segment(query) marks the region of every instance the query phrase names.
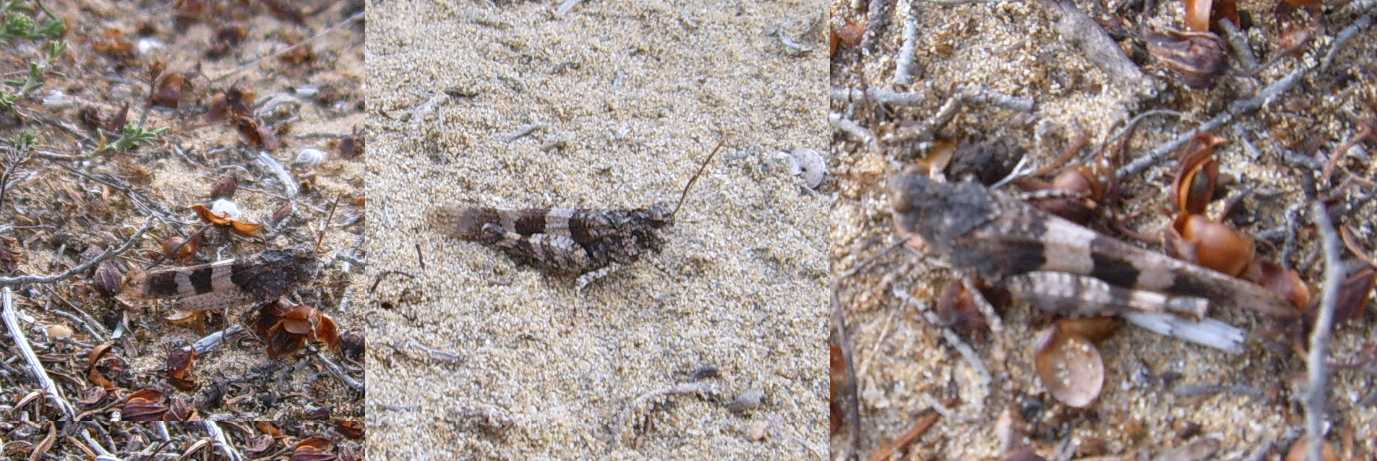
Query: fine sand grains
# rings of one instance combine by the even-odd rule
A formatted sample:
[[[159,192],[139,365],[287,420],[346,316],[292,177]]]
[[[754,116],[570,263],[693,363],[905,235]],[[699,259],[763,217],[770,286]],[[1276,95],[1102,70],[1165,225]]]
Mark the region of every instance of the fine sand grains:
[[[391,459],[676,458],[807,459],[825,457],[826,216],[833,185],[810,191],[779,161],[781,151],[824,148],[829,137],[824,118],[826,74],[822,2],[753,2],[582,2],[562,17],[550,2],[377,2],[369,5],[367,56],[369,77],[368,160],[369,281],[389,269],[416,276],[387,275],[377,286],[368,322],[368,455]],[[445,237],[423,219],[428,209],[449,204],[506,207],[639,207],[677,198],[685,183],[721,136],[727,143],[705,172],[667,236],[667,247],[575,294],[573,281],[519,266],[490,248]],[[686,383],[711,391],[649,398],[633,406],[637,397]],[[763,392],[763,404],[735,413],[729,403]],[[694,379],[706,367],[715,368],[720,376]]]

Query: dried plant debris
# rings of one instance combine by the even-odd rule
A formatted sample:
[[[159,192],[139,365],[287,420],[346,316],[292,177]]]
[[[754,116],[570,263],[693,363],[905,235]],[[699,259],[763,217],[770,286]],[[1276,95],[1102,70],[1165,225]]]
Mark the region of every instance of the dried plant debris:
[[[188,0],[127,4],[20,1],[0,2],[0,68],[23,70],[0,81],[0,285],[11,293],[9,308],[19,321],[3,335],[0,357],[16,357],[32,349],[47,381],[26,369],[0,370],[0,401],[23,404],[7,407],[5,458],[147,457],[160,442],[164,453],[261,457],[286,452],[311,435],[326,437],[334,444],[314,444],[316,459],[357,458],[359,445],[330,424],[296,423],[270,436],[251,426],[224,423],[153,427],[105,425],[110,421],[362,419],[362,314],[343,310],[358,293],[351,274],[366,258],[362,203],[335,199],[362,196],[363,165],[358,156],[327,156],[307,172],[282,167],[303,149],[322,149],[338,138],[361,143],[363,56],[362,10],[347,2],[290,3],[294,16],[259,2]],[[99,423],[60,430],[65,441],[34,454],[43,427],[24,422],[66,416]],[[299,306],[260,331],[258,314],[271,306]],[[285,62],[277,57],[294,52],[311,59]]]
[[[834,170],[841,195],[834,214],[832,258],[848,336],[862,390],[856,409],[835,401],[834,411],[860,413],[860,428],[833,427],[833,456],[880,453],[877,442],[905,432],[913,415],[932,407],[934,396],[956,395],[968,404],[949,412],[911,457],[945,459],[1280,459],[1304,427],[1333,443],[1357,433],[1339,459],[1372,457],[1377,397],[1371,390],[1374,271],[1376,173],[1366,159],[1377,89],[1376,40],[1367,32],[1377,14],[1374,2],[1274,1],[1096,2],[1050,0],[1042,2],[916,2],[893,13],[906,30],[881,30],[865,54],[836,43],[832,64],[832,98]],[[958,104],[957,87],[1031,98],[1031,111],[1015,113]],[[1101,316],[1118,317],[1134,327],[1103,340],[1068,332],[1068,322],[1088,322]],[[833,2],[833,27],[876,19],[845,2]],[[1161,393],[1179,379],[1235,393]],[[974,380],[970,349],[989,365],[993,387]],[[900,314],[912,303],[934,303],[935,320]],[[1016,302],[1006,306],[982,286],[1006,289]],[[923,69],[922,78],[905,82],[905,61]],[[1328,231],[1305,212],[1331,218],[1339,232]],[[1184,421],[1192,421],[1191,431],[1155,431]],[[1329,253],[1337,233],[1347,251]],[[900,137],[917,126],[929,137]],[[1014,407],[1017,422],[996,413]],[[888,94],[916,95],[900,102]],[[962,350],[950,336],[970,342]],[[975,276],[977,284],[951,282]]]

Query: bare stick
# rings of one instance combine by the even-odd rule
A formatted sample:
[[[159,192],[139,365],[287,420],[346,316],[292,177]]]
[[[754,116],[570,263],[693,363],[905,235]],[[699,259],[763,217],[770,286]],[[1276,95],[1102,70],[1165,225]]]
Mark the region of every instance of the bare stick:
[[[137,232],[116,249],[108,250],[91,260],[76,266],[62,273],[51,275],[30,275],[11,277],[0,277],[0,286],[14,286],[24,284],[37,284],[52,283],[60,281],[79,273],[83,272],[112,257],[117,256],[130,249],[153,224],[153,219],[149,218]]]
[[[833,129],[847,134],[859,141],[872,151],[878,150],[878,144],[876,138],[871,132],[854,121],[844,118],[841,114],[835,113],[830,113],[828,118]]]
[[[1121,180],[1128,176],[1136,174],[1160,161],[1169,154],[1195,137],[1198,133],[1212,131],[1233,120],[1234,117],[1254,111],[1261,107],[1267,102],[1293,87],[1311,67],[1303,66],[1260,90],[1251,98],[1234,102],[1227,109],[1189,131],[1178,136],[1174,139],[1155,148],[1117,171],[1116,176]]]
[[[909,12],[906,16],[902,39],[902,45],[895,60],[896,66],[894,81],[895,85],[911,85],[914,80],[912,69],[915,56],[915,45],[917,38],[917,20],[916,16],[918,8],[910,4]]]
[[[76,415],[75,409],[63,396],[60,390],[47,374],[38,358],[32,349],[19,324],[10,288],[6,286],[0,288],[0,297],[3,297],[3,311],[1,316],[14,342],[18,347],[36,381],[45,392],[54,405],[64,414],[64,419],[74,420]]]
[[[1225,32],[1225,37],[1236,55],[1240,60],[1243,65],[1243,70],[1247,73],[1251,73],[1258,65],[1257,59],[1252,52],[1246,35],[1234,25],[1231,21],[1222,20],[1214,22]]]
[[[871,461],[882,461],[890,459],[895,452],[904,448],[912,444],[929,430],[942,416],[936,411],[928,410],[912,427],[892,441],[882,446],[871,454],[867,459]]]
[[[365,385],[347,374],[342,367],[321,353],[317,352],[314,356],[327,370],[330,374],[338,379],[352,389],[358,392],[365,392]]]
[[[902,127],[884,139],[884,143],[915,142],[929,142],[938,131],[951,121],[964,106],[972,104],[990,105],[1020,112],[1033,112],[1036,102],[1031,98],[1008,95],[977,86],[968,86],[957,90],[938,110],[931,118],[921,124]]]
[[[872,53],[890,23],[890,16],[892,16],[894,7],[894,0],[869,0],[867,11],[869,15],[866,24],[866,29],[863,35],[861,47],[866,54]]]
[[[231,338],[243,332],[244,328],[240,325],[232,325],[232,326],[203,337],[198,340],[190,347],[199,355],[207,353],[213,350],[229,338]]]
[[[225,435],[214,421],[205,420],[201,423],[206,432],[214,439],[216,447],[220,448],[231,461],[242,461],[244,458],[229,442]]]
[[[304,46],[357,20],[363,19],[365,15],[366,11],[360,11],[353,15],[300,42],[273,53],[253,59],[225,73],[210,80],[213,83],[235,74],[266,59],[272,58],[283,55],[290,52],[299,47]]]
[[[831,99],[835,101],[858,101],[865,99],[888,105],[901,106],[916,106],[922,104],[926,99],[926,95],[918,92],[902,92],[879,88],[870,88],[864,91],[857,89],[834,88],[831,93]]]
[[[831,283],[832,331],[842,352],[845,369],[846,380],[845,387],[842,392],[846,414],[844,423],[848,426],[849,449],[854,453],[859,453],[863,439],[857,377],[855,370],[855,359],[845,321],[845,313],[839,298],[840,281],[846,276],[841,275]]]
[[[617,417],[612,427],[619,432],[625,425],[626,419],[638,408],[644,406],[647,401],[657,398],[671,396],[691,394],[710,396],[716,395],[717,391],[714,383],[702,381],[681,383],[659,388],[642,394],[633,400]],[[621,436],[617,436],[618,444]]]
[[[970,364],[980,378],[977,384],[986,389],[986,394],[989,395],[989,390],[992,379],[991,375],[983,361],[970,345],[965,342],[954,331],[943,325],[941,321],[929,308],[929,304],[916,299],[896,286],[891,290],[895,297],[916,308],[926,321],[939,330],[944,339]]]
[[[1042,3],[1056,19],[1055,28],[1063,39],[1081,51],[1089,61],[1125,88],[1137,88],[1150,87],[1152,81],[1124,53],[1115,41],[1090,17],[1075,7],[1073,2],[1066,0],[1042,0]]]
[[[1341,258],[1339,238],[1323,203],[1317,200],[1311,204],[1312,218],[1320,231],[1326,267],[1322,298],[1311,336],[1307,364],[1308,383],[1302,401],[1306,416],[1306,429],[1309,442],[1307,460],[1319,461],[1321,457],[1327,388],[1326,352],[1329,344],[1335,310],[1340,290],[1345,278],[1345,268]]]

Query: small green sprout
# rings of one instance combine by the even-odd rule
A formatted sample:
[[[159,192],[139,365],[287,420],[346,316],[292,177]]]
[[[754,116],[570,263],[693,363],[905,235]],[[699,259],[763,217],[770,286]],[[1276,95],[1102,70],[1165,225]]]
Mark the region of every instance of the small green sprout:
[[[121,151],[127,151],[152,142],[165,133],[168,128],[141,128],[131,123],[122,128],[119,137],[106,148],[110,150]]]

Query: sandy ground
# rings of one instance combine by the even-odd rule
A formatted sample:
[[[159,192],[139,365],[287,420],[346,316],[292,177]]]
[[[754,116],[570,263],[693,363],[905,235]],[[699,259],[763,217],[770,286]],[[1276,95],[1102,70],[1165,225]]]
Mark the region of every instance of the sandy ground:
[[[1100,347],[1108,375],[1099,401],[1086,410],[1069,409],[1049,396],[1033,372],[1030,337],[1048,321],[1020,303],[1005,311],[1008,380],[999,388],[987,390],[973,384],[975,372],[911,307],[905,308],[890,294],[892,286],[907,288],[919,299],[933,299],[951,276],[950,272],[901,250],[844,283],[841,293],[853,339],[864,423],[865,453],[901,434],[932,404],[958,396],[962,403],[901,454],[904,459],[996,459],[1001,455],[995,421],[1006,408],[1016,408],[1030,423],[1028,442],[1049,460],[1063,441],[1079,456],[1149,454],[1202,437],[1218,437],[1222,447],[1211,459],[1238,459],[1271,442],[1282,455],[1303,426],[1303,412],[1294,398],[1303,383],[1304,358],[1255,343],[1238,358],[1126,327]],[[1295,68],[1295,59],[1285,58],[1253,79],[1231,75],[1212,91],[1189,91],[1152,66],[1143,68],[1161,85],[1158,97],[1148,97],[1115,86],[1052,29],[1050,18],[1039,2],[1006,2],[953,6],[926,4],[917,9],[917,83],[907,87],[891,84],[909,2],[898,1],[895,17],[874,54],[863,59],[867,87],[925,92],[923,104],[887,113],[868,126],[880,133],[898,123],[925,119],[939,107],[953,84],[975,84],[1008,94],[1035,98],[1037,105],[1032,115],[979,106],[968,108],[947,126],[944,136],[978,141],[996,133],[1010,138],[1039,165],[1052,159],[1077,129],[1090,133],[1093,147],[1129,115],[1157,107],[1187,112],[1190,122],[1156,119],[1145,124],[1128,155],[1146,151]],[[1377,45],[1370,30],[1352,42],[1330,71],[1311,73],[1302,84],[1259,113],[1244,117],[1218,134],[1232,141],[1217,152],[1223,172],[1277,196],[1244,200],[1243,229],[1253,234],[1283,223],[1281,209],[1302,199],[1294,175],[1278,158],[1279,145],[1303,153],[1328,152],[1355,132],[1357,121],[1373,116],[1373,63],[1369,58]],[[834,271],[845,271],[874,256],[892,236],[885,180],[898,171],[894,151],[870,152],[843,135],[832,148],[841,196],[833,212],[829,244]],[[1330,440],[1341,448],[1351,435],[1354,459],[1369,459],[1375,451],[1372,375],[1347,369],[1333,374],[1330,398],[1334,419]],[[1141,232],[1157,232],[1169,218],[1159,211],[1172,174],[1170,162],[1129,180],[1127,212],[1143,212],[1127,224]],[[1254,51],[1263,61],[1273,54],[1278,27],[1271,18],[1271,2],[1239,2],[1257,24],[1249,33]],[[1337,329],[1332,356],[1338,361],[1356,357],[1377,331],[1371,318]],[[832,64],[833,87],[859,87],[858,51],[845,49]],[[1322,279],[1323,263],[1314,261],[1314,231],[1304,228],[1297,257],[1314,291]],[[1343,219],[1368,249],[1375,246],[1370,203]],[[1156,11],[1142,18],[1157,28],[1182,23],[1179,2],[1161,2]],[[1353,17],[1336,14],[1325,32],[1301,59],[1312,60]],[[832,4],[833,23],[863,19],[849,0]],[[1249,313],[1222,313],[1222,319],[1260,332],[1263,321]],[[1230,391],[1190,396],[1194,385],[1243,385]],[[845,429],[831,437],[834,457],[848,449]],[[1246,133],[1263,154],[1256,161],[1247,153],[1238,133]],[[1095,18],[1111,18],[1098,2],[1077,2]],[[1276,261],[1280,241],[1260,244],[1262,257]],[[1349,164],[1353,175],[1372,177],[1371,162]],[[977,352],[991,363],[989,340],[975,342]],[[852,117],[856,109],[834,101],[832,110]]]
[[[584,2],[560,18],[551,2],[506,3],[377,1],[369,4],[368,60],[370,99],[368,168],[370,277],[392,269],[416,276],[390,275],[380,282],[369,315],[368,455],[391,459],[693,458],[818,459],[827,451],[824,429],[825,237],[829,193],[809,190],[775,159],[784,150],[825,147],[823,9],[820,2]],[[425,211],[446,204],[522,207],[636,207],[674,198],[719,138],[719,129],[729,137],[726,146],[709,167],[670,231],[665,252],[644,259],[575,295],[573,281],[520,267],[493,249],[448,238],[426,225]],[[722,376],[701,381],[715,388],[715,395],[660,397],[632,408],[633,398],[684,381],[702,367],[715,367]],[[725,404],[751,390],[763,391],[765,404],[741,416]],[[812,50],[800,53],[787,48],[779,35]],[[510,136],[533,124],[542,126],[523,137]]]
[[[300,150],[311,147],[328,152],[329,158],[319,166],[292,168],[293,181],[302,185],[294,215],[265,238],[229,237],[214,227],[190,264],[251,255],[265,249],[314,244],[319,236],[323,255],[361,251],[362,204],[349,199],[362,194],[363,158],[343,159],[332,144],[362,124],[363,26],[354,20],[306,45],[315,57],[300,64],[282,63],[274,53],[348,19],[362,5],[312,3],[301,24],[275,16],[263,5],[216,3],[195,19],[178,21],[171,2],[85,2],[53,2],[52,8],[68,25],[66,52],[52,64],[41,86],[19,106],[34,117],[25,127],[0,127],[0,137],[10,139],[23,130],[35,134],[37,150],[57,157],[34,158],[21,169],[26,180],[10,188],[0,222],[24,224],[4,231],[22,249],[24,273],[51,273],[73,266],[85,247],[106,248],[122,241],[152,214],[159,218],[133,250],[116,259],[126,267],[149,268],[166,237],[190,234],[203,225],[190,205],[207,203],[212,184],[228,173],[240,175],[240,189],[233,197],[246,220],[264,224],[286,200],[283,184],[256,161],[257,154],[228,123],[205,121],[212,97],[233,85],[256,93],[260,103],[272,102],[271,128],[291,127],[280,136],[281,146],[268,154],[288,166]],[[362,418],[363,396],[323,372],[308,354],[274,361],[266,356],[263,342],[242,337],[198,358],[191,376],[201,387],[191,391],[173,390],[165,374],[168,352],[214,331],[246,320],[248,307],[235,308],[225,320],[216,314],[203,330],[170,324],[165,318],[175,313],[169,303],[125,306],[92,290],[95,282],[88,272],[54,285],[25,287],[17,293],[17,306],[32,323],[31,337],[50,368],[71,400],[84,400],[96,390],[84,376],[90,348],[107,341],[115,346],[105,360],[118,387],[105,399],[77,407],[97,422],[119,417],[120,402],[132,389],[157,388],[171,400],[191,402],[203,418],[243,420],[330,418]],[[107,119],[129,104],[131,122],[139,122],[148,93],[146,65],[156,61],[166,62],[167,72],[186,72],[190,83],[178,109],[150,108],[142,126],[168,130],[152,144],[127,152],[96,151],[96,147],[114,139],[80,128],[78,110],[91,109]],[[335,318],[342,331],[362,332],[362,310],[348,311],[349,271],[336,262],[326,262],[319,278],[304,285],[299,296]],[[219,27],[243,26],[244,41],[220,57],[207,57]],[[93,45],[115,33],[136,45],[131,57],[116,60],[95,50]],[[37,53],[22,41],[3,54],[5,70],[19,69]],[[54,325],[76,331],[64,340],[35,333]],[[28,375],[12,374],[25,385],[8,387],[0,395],[13,402],[11,392],[29,392]],[[129,328],[118,341],[110,338],[124,310]],[[231,431],[236,445],[254,434]],[[345,198],[332,215],[327,211],[336,196]],[[361,377],[361,363],[344,366]],[[58,166],[64,165],[90,176],[78,176]],[[7,346],[0,357],[14,361]],[[178,265],[162,261],[155,270]],[[328,215],[333,221],[320,234]]]

